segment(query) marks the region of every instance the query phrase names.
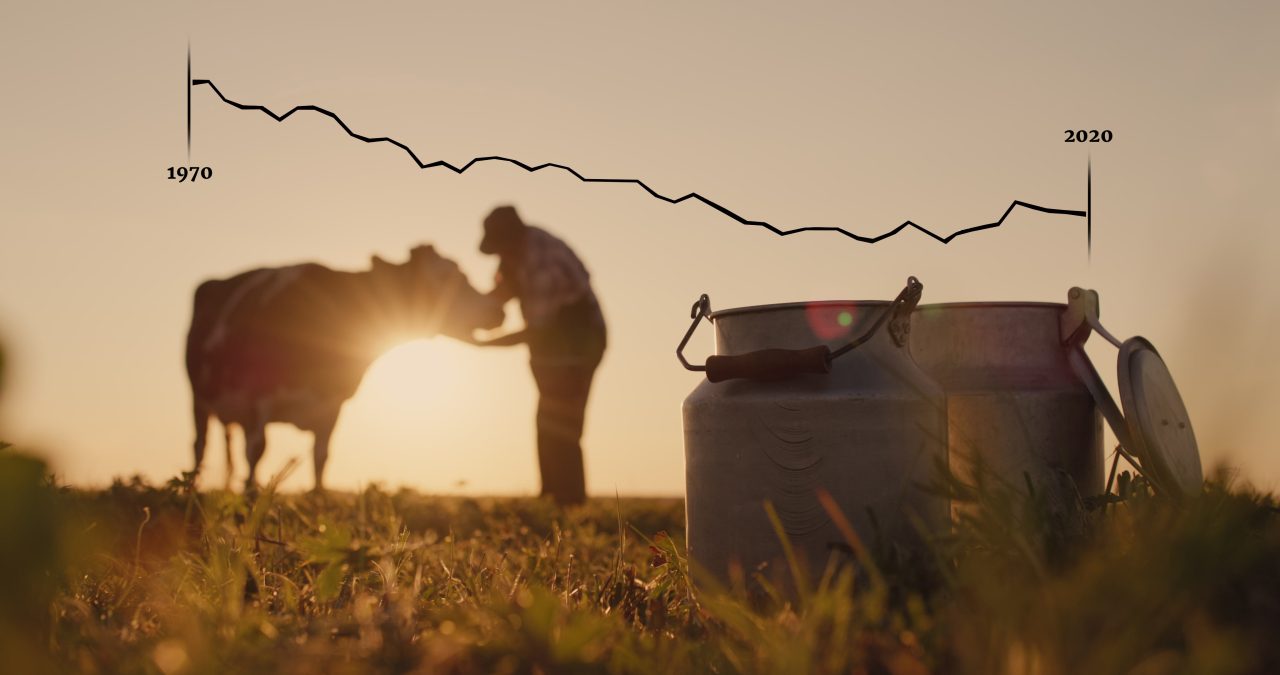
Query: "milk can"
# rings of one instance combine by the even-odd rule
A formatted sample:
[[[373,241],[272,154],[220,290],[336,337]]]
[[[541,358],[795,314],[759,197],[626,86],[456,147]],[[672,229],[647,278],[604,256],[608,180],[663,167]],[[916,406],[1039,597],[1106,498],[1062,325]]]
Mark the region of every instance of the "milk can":
[[[688,551],[693,564],[723,579],[735,564],[749,575],[767,563],[778,569],[785,551],[771,519],[770,508],[800,563],[809,574],[820,573],[833,555],[847,557],[850,547],[818,495],[830,494],[836,510],[850,521],[861,543],[919,550],[922,532],[944,531],[950,521],[948,500],[924,489],[946,458],[946,409],[943,389],[915,364],[907,348],[913,312],[922,287],[913,277],[895,301],[841,301],[769,305],[712,311],[705,295],[693,308],[694,321],[676,353],[687,368],[708,374],[683,403],[686,458]],[[714,326],[716,351],[705,366],[691,365],[680,353],[704,316]]]
[[[975,302],[920,306],[915,312],[909,347],[916,361],[947,393],[949,463],[958,476],[967,477],[980,460],[992,474],[1017,489],[1027,490],[1027,480],[1054,494],[1073,489],[1062,480],[1066,476],[1083,497],[1102,493],[1104,472],[1102,420],[1089,389],[1068,363],[1068,348],[1059,331],[1066,304],[1027,302]]]

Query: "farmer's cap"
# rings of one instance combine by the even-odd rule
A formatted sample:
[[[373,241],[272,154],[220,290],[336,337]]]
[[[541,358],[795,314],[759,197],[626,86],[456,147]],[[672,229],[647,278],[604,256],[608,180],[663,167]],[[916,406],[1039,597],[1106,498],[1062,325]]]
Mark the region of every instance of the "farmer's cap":
[[[492,254],[500,252],[509,248],[510,244],[521,236],[526,226],[519,216],[514,207],[509,205],[504,205],[496,208],[486,217],[483,223],[484,233],[480,246],[480,252],[488,254]]]

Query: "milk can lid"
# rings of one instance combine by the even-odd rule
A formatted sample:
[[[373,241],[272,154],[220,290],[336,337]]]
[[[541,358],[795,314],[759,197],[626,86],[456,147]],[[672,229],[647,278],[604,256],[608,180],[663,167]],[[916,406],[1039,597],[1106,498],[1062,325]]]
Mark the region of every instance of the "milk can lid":
[[[1152,344],[1142,337],[1134,337],[1125,341],[1120,349],[1118,364],[1118,381],[1125,418],[1131,440],[1138,447],[1132,448],[1161,488],[1180,496],[1191,496],[1199,493],[1203,482],[1203,473],[1197,443],[1188,413],[1167,366]]]

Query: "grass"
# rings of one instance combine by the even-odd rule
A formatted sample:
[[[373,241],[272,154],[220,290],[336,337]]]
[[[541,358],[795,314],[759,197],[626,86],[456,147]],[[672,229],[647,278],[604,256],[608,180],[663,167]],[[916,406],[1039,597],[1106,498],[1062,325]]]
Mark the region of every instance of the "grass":
[[[370,488],[357,494],[280,494],[269,484],[253,503],[231,492],[195,492],[187,479],[156,487],[134,480],[97,492],[58,487],[38,460],[0,450],[0,652],[9,672],[166,673],[615,673],[1280,673],[1280,519],[1276,499],[1216,478],[1195,501],[1179,505],[1155,497],[1140,479],[1124,476],[1117,499],[1088,505],[1045,489],[1019,490],[988,480],[943,484],[964,507],[954,532],[935,541],[933,559],[910,564],[883,551],[862,551],[862,565],[830,570],[794,595],[743,577],[727,588],[693,582],[684,552],[682,503],[678,500],[600,499],[566,512],[540,500],[442,498]]]

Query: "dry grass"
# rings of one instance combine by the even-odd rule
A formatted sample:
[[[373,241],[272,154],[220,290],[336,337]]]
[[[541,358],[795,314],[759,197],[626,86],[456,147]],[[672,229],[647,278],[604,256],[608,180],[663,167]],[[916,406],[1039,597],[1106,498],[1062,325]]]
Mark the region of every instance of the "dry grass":
[[[857,673],[1189,673],[1280,672],[1280,522],[1274,498],[1214,482],[1201,498],[1181,508],[1152,497],[1140,481],[1125,481],[1125,501],[1101,508],[1024,494],[1000,485],[950,485],[956,496],[976,502],[953,535],[936,542],[935,560],[907,565],[880,551],[873,562],[827,574],[800,597],[755,584],[756,592],[693,587],[684,554],[682,504],[677,500],[597,500],[567,513],[539,500],[439,498],[369,489],[359,494],[279,495],[269,485],[254,503],[230,493],[196,493],[181,479],[159,488],[132,481],[95,493],[55,487],[39,462],[5,451],[0,454],[0,598],[0,649],[12,672],[183,673],[265,672],[634,673]]]

